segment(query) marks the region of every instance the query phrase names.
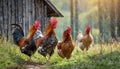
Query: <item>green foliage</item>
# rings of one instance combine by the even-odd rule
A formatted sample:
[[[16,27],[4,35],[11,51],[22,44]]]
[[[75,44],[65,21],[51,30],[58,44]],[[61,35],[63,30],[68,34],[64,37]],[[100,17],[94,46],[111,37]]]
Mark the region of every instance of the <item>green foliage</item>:
[[[85,31],[85,27],[88,23],[89,24],[92,26],[92,29],[98,29],[98,22],[97,24],[98,20],[97,15],[98,15],[97,11],[98,13],[97,8],[98,10],[96,2],[98,1],[94,0],[90,0],[89,2],[86,0],[85,1],[81,0],[77,2],[79,2],[79,8],[78,13],[79,13],[78,17],[79,15],[78,24],[79,22],[78,26],[79,24],[78,28],[79,26],[78,30],[84,32]],[[58,0],[51,0],[51,1],[64,16],[64,17],[61,18],[60,16],[58,19],[58,26],[56,30],[56,33],[59,40],[62,40],[63,31],[66,29],[66,26],[70,25],[70,0],[66,0],[62,1]],[[93,33],[93,35],[97,36],[99,35],[97,35]],[[95,5],[91,5],[94,3],[95,3]],[[73,31],[74,33],[78,31]],[[75,21],[74,22],[75,24]]]
[[[94,29],[98,30],[97,32],[93,30],[92,33],[92,34],[95,38],[93,39],[96,40],[96,36],[97,38],[100,34],[99,31],[98,16],[98,0],[88,0],[90,1],[86,0],[78,0],[78,5],[79,3],[78,8],[78,14],[79,12],[78,17],[78,21],[79,25],[78,23],[79,27],[78,25],[79,29],[78,27],[79,31],[80,31],[84,32],[85,30],[85,26],[89,24],[90,26],[91,24],[92,29]],[[63,31],[64,31],[66,26],[69,25],[70,25],[70,20],[71,22],[70,17],[70,5],[71,7],[70,2],[70,0],[63,0],[65,1],[57,0],[51,0],[51,1],[64,16],[63,18],[58,18],[59,21],[57,30],[56,31],[58,39],[61,40],[62,38]],[[111,37],[110,32],[111,32],[110,27],[110,15],[109,17],[110,13],[110,12],[109,8],[110,10],[109,2],[111,1],[103,0],[102,3],[102,9],[101,7],[102,11],[102,15],[101,13],[103,19],[102,20],[103,32],[101,32],[105,35],[103,36],[105,41],[108,42],[109,39],[107,39]],[[116,22],[114,23],[116,28],[115,31],[116,29],[115,33],[117,33],[117,27]],[[73,33],[78,32],[74,30]],[[117,21],[116,19],[118,18],[116,16],[115,21]],[[73,10],[75,8],[74,6]],[[105,1],[105,6],[104,4]],[[75,25],[75,20],[74,23]],[[72,0],[74,1],[76,0]],[[106,36],[107,35],[109,36]]]

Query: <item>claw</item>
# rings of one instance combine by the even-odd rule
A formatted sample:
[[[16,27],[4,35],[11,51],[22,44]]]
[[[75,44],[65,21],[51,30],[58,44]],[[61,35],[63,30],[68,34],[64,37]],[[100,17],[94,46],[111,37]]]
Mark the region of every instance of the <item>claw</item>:
[[[48,53],[46,56],[46,63],[50,63],[49,62],[50,57]]]
[[[32,61],[31,56],[29,60],[31,63]]]

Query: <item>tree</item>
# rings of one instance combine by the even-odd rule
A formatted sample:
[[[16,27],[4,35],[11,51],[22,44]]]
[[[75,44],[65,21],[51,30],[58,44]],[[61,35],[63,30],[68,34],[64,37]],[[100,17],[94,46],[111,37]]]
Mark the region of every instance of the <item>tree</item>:
[[[74,22],[73,10],[74,9],[73,6],[73,0],[69,1],[71,2],[71,8],[70,6],[71,14],[71,28],[73,29],[72,32],[72,36],[74,39],[74,25],[73,20]]]
[[[120,37],[120,0],[117,0],[117,36]]]
[[[75,38],[77,36],[78,28],[78,0],[75,0]]]
[[[115,0],[110,0],[110,6],[109,4],[110,8],[110,29],[111,37],[116,39],[115,30]]]
[[[101,0],[98,0],[98,17],[99,29],[100,33],[104,32],[103,31],[102,20],[102,9]]]

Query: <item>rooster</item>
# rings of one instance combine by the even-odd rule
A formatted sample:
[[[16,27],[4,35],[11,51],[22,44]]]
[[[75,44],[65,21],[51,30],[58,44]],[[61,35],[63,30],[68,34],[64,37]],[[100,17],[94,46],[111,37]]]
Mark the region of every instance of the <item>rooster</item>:
[[[13,27],[13,25],[17,28],[14,28],[14,30],[12,34],[13,36],[14,43],[19,46],[20,49],[22,53],[23,53],[30,57],[31,60],[32,53],[33,55],[36,50],[37,50],[35,42],[33,38],[33,37],[36,32],[40,27],[40,25],[39,21],[36,20],[34,24],[31,26],[28,34],[26,38],[24,35],[24,33],[22,27],[18,24],[11,24]]]
[[[47,26],[43,37],[36,40],[36,46],[39,47],[38,51],[42,56],[46,57],[47,61],[48,61],[53,54],[54,52],[54,50],[58,42],[57,37],[56,39],[56,34],[54,30],[55,28],[56,30],[57,24],[57,20],[55,18],[51,18],[53,19],[50,19],[50,22]]]
[[[62,39],[62,42],[59,42],[57,46],[58,50],[58,54],[60,57],[69,59],[71,57],[72,51],[73,51],[75,47],[74,43],[72,39],[71,32],[71,27],[69,26],[66,27],[68,28],[64,31]]]
[[[85,50],[84,49],[88,50],[91,45],[93,41],[93,37],[90,32],[91,27],[88,25],[87,24],[86,29],[84,36],[82,33],[79,33],[77,37],[77,41],[79,42],[79,46],[81,50]]]

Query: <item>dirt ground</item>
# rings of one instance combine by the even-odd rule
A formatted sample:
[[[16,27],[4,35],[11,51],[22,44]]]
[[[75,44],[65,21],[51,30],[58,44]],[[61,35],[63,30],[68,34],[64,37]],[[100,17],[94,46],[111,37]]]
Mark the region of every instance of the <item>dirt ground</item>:
[[[31,62],[27,61],[29,62],[19,63],[17,67],[9,67],[6,69],[50,69],[48,67],[51,65],[48,63],[41,63]]]

